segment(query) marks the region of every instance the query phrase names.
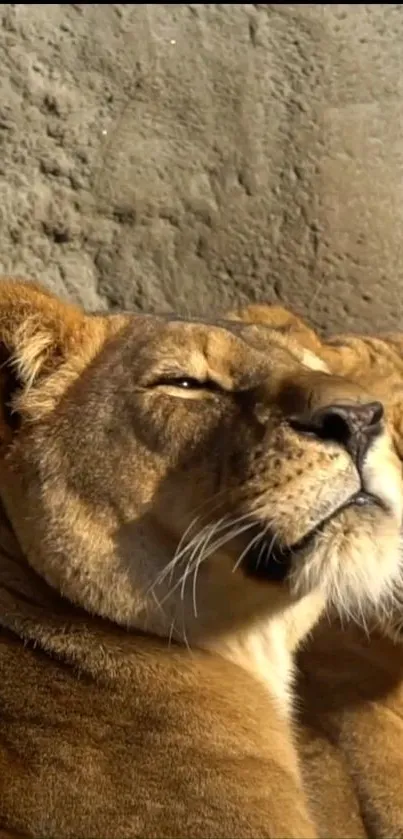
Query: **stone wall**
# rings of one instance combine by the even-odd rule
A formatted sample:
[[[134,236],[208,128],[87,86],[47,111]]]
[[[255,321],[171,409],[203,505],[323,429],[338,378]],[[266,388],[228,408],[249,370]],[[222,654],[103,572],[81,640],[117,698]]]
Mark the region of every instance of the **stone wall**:
[[[0,271],[35,277],[92,308],[131,306],[142,309],[209,312],[249,300],[283,301],[323,328],[391,328],[402,321],[403,161],[403,6],[399,4],[4,4],[0,6],[1,89],[0,94]]]

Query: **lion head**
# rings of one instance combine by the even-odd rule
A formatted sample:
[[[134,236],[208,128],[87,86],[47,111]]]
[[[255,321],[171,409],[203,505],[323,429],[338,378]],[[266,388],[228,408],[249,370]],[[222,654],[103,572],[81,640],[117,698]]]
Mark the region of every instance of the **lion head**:
[[[280,613],[292,603],[315,592],[346,610],[363,607],[387,593],[398,570],[402,499],[400,466],[385,429],[382,406],[357,385],[328,374],[322,362],[285,332],[235,321],[207,321],[128,313],[105,316],[88,315],[31,284],[3,280],[0,286],[1,415],[0,432],[0,494],[21,546],[32,568],[64,597],[86,610],[122,625],[197,644]]]

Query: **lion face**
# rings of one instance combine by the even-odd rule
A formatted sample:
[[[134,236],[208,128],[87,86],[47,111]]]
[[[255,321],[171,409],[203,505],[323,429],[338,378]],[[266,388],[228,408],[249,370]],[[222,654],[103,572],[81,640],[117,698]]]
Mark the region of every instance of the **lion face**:
[[[193,640],[224,632],[278,612],[286,605],[316,590],[342,609],[362,608],[386,594],[398,572],[401,516],[401,470],[383,423],[383,408],[357,386],[327,373],[318,359],[275,330],[243,323],[197,321],[128,314],[103,317],[88,316],[31,286],[5,282],[0,288],[0,330],[3,337],[3,408],[0,474],[1,496],[31,566],[63,595],[86,610],[127,626]]]

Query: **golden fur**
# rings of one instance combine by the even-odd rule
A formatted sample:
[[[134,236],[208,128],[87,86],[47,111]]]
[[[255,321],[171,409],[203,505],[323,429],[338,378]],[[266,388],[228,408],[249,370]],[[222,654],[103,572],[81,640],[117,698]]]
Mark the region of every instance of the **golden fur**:
[[[375,613],[366,630],[334,622],[323,621],[314,632],[313,638],[300,657],[300,675],[298,691],[301,702],[301,719],[300,748],[303,759],[305,781],[311,795],[311,811],[315,818],[319,835],[331,837],[365,836],[382,839],[403,837],[403,577],[388,607]],[[278,307],[252,306],[235,315],[238,319],[264,324],[291,336],[323,359],[331,371],[361,383],[384,403],[396,449],[403,460],[403,337],[399,335],[372,336],[344,335],[324,340],[292,313]]]
[[[361,468],[337,437],[302,430],[301,423],[340,399],[356,407],[370,402],[363,387],[326,372],[326,364],[290,336],[242,323],[214,323],[139,315],[89,316],[32,285],[4,280],[0,285],[0,499],[3,506],[0,535],[0,835],[38,839],[162,837],[313,837],[317,834],[306,804],[293,737],[290,702],[294,650],[329,603],[361,611],[388,597],[399,570],[399,540],[402,514],[400,465],[384,425],[379,422]],[[379,501],[364,507],[355,499],[362,486]]]

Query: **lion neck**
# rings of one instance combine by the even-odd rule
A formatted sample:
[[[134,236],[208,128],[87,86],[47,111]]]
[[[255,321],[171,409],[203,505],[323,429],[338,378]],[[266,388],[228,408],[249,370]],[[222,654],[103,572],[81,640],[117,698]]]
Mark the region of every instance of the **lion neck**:
[[[292,603],[265,620],[259,620],[253,625],[230,633],[206,645],[211,650],[218,653],[224,658],[246,671],[267,688],[269,695],[276,701],[278,712],[287,718],[293,711],[293,702],[296,652],[318,622],[325,608],[324,596],[321,592],[315,591]]]

